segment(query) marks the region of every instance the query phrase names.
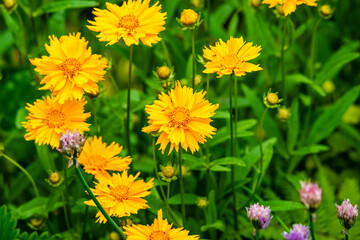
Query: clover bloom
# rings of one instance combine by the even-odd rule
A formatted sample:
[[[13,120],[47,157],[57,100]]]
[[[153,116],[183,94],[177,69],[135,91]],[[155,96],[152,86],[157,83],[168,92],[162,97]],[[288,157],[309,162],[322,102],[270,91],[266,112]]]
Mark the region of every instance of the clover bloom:
[[[286,16],[296,10],[296,5],[299,5],[304,4],[310,6],[317,6],[317,5],[316,1],[319,1],[317,0],[263,0],[263,4],[268,4],[270,5],[269,8],[272,8],[276,6],[277,5],[283,5],[283,11],[285,15]]]
[[[91,31],[99,32],[98,37],[100,41],[108,42],[107,45],[112,45],[122,38],[127,46],[134,44],[138,45],[140,39],[143,44],[150,46],[160,41],[158,34],[165,29],[164,24],[165,26],[166,13],[161,13],[161,6],[157,1],[153,6],[149,7],[150,0],[129,0],[124,2],[121,6],[115,5],[117,4],[106,3],[107,9],[103,10],[96,8],[94,9],[93,14],[96,16],[94,21],[87,21],[93,26],[87,26]]]
[[[84,168],[85,172],[94,175],[96,178],[101,177],[110,177],[110,174],[106,171],[123,171],[129,169],[129,165],[132,161],[131,157],[128,156],[124,158],[116,156],[122,152],[123,147],[114,142],[112,142],[108,147],[107,144],[102,142],[102,137],[97,138],[96,136],[89,142],[88,140],[85,144],[79,157],[79,162]]]
[[[66,133],[63,132],[61,137],[60,140],[60,145],[57,149],[59,153],[62,153],[69,157],[70,159],[68,163],[68,167],[70,168],[73,164],[73,160],[75,157],[76,161],[76,167],[80,166],[79,165],[78,157],[80,154],[82,150],[82,146],[84,145],[85,141],[84,135],[79,133],[79,131],[73,132],[69,132],[67,129]]]
[[[249,72],[258,71],[263,69],[257,65],[247,62],[248,61],[254,59],[260,55],[261,46],[253,46],[253,42],[245,43],[242,37],[240,38],[235,38],[231,37],[226,43],[221,39],[215,43],[215,46],[210,46],[210,49],[206,47],[203,50],[203,57],[208,61],[205,65],[204,73],[217,73],[219,78],[225,75],[229,75],[234,73],[237,76],[242,76]]]
[[[35,70],[40,74],[45,76],[40,83],[45,85],[39,89],[42,90],[46,90],[48,89],[52,91],[52,96],[56,96],[55,100],[62,104],[67,100],[79,100],[84,96],[84,91],[88,93],[94,94],[98,92],[99,88],[97,84],[98,81],[104,80],[105,69],[107,66],[105,62],[100,59],[102,55],[92,54],[91,48],[87,48],[88,43],[84,38],[80,38],[80,33],[76,33],[58,38],[54,36],[50,37],[50,45],[44,45],[50,56],[44,56],[41,58],[30,59],[31,63],[36,66]]]
[[[292,229],[290,229],[290,233],[284,232],[283,235],[286,240],[309,240],[310,235],[310,231],[308,226],[305,226],[301,224],[294,224]]]
[[[134,225],[124,227],[125,231],[124,233],[128,236],[127,240],[137,240],[141,239],[152,240],[195,240],[199,239],[199,236],[195,235],[189,235],[189,231],[182,228],[172,228],[172,224],[169,224],[167,220],[163,218],[162,209],[159,209],[157,217],[151,225]]]
[[[84,131],[89,131],[89,124],[85,123],[85,120],[90,117],[90,113],[84,113],[84,106],[87,102],[84,98],[79,101],[72,101],[68,100],[61,104],[55,101],[53,97],[48,96],[42,100],[39,99],[32,105],[28,103],[26,108],[29,112],[28,118],[26,116],[27,121],[22,123],[27,132],[24,138],[28,141],[33,139],[38,145],[48,144],[53,148],[58,148],[60,144],[61,133],[68,131],[71,132],[78,130],[80,134]]]
[[[299,191],[300,195],[300,199],[306,208],[310,209],[310,211],[313,211],[318,208],[322,200],[322,190],[316,183],[300,181],[301,186],[301,190]]]
[[[337,209],[337,216],[344,227],[344,228],[348,230],[349,229],[354,225],[357,219],[358,215],[358,207],[357,205],[353,206],[352,205],[349,199],[345,200],[344,200],[340,206],[339,206],[335,204]]]
[[[142,198],[148,196],[151,192],[147,190],[153,187],[153,179],[152,179],[146,183],[142,180],[135,181],[141,173],[139,171],[135,176],[127,174],[127,169],[120,174],[115,172],[111,177],[99,177],[95,187],[95,189],[91,189],[94,194],[107,213],[111,216],[122,217],[126,216],[130,216],[130,214],[137,214],[138,210],[148,208],[147,201]],[[99,219],[95,222],[106,223],[107,221],[100,211],[95,216]],[[93,200],[83,202],[90,206],[96,206]]]
[[[149,126],[143,128],[142,131],[147,133],[156,132],[161,133],[156,144],[160,144],[160,150],[164,153],[166,146],[170,143],[169,155],[175,147],[177,152],[180,146],[187,151],[188,147],[192,153],[195,151],[199,150],[199,143],[207,142],[205,138],[215,134],[216,129],[210,125],[211,119],[219,105],[218,104],[212,105],[208,100],[204,100],[205,92],[203,91],[194,93],[192,88],[186,86],[182,87],[179,81],[177,81],[175,88],[170,90],[167,94],[163,92],[158,95],[159,99],[154,101],[154,104],[150,105],[146,105],[145,111],[149,114]]]
[[[257,230],[266,229],[269,225],[272,218],[272,216],[270,216],[271,211],[269,206],[265,207],[263,205],[259,205],[259,203],[254,204],[249,206],[251,207],[247,208],[246,207],[248,217],[251,221],[256,231]]]

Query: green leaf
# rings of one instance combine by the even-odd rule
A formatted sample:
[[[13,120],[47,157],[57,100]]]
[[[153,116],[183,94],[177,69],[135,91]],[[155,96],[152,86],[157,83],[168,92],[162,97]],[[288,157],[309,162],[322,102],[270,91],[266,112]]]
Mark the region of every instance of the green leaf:
[[[214,166],[217,165],[236,165],[245,167],[245,162],[238,158],[234,157],[226,157],[224,158],[218,159],[210,163]]]
[[[215,39],[222,38],[228,35],[226,33],[224,30],[223,26],[230,16],[230,15],[233,11],[234,7],[227,3],[223,3],[225,4],[222,4],[218,7],[216,9],[210,16],[210,26],[209,30],[211,34]]]
[[[292,103],[290,111],[291,111],[291,115],[288,121],[287,139],[288,149],[290,153],[294,148],[296,145],[299,133],[300,126],[299,113],[299,102],[297,98],[292,102]]]
[[[26,120],[27,114],[28,116],[28,112],[24,107],[20,107],[22,108],[19,108],[16,114],[15,121],[15,125],[18,129],[22,129],[23,128],[22,123],[23,122],[27,121]]]
[[[327,61],[324,65],[322,69],[317,75],[315,81],[316,83],[320,85],[327,80],[332,79],[336,76],[343,67],[343,66],[352,61],[358,58],[359,58],[360,54],[356,52],[352,52],[355,51],[359,48],[359,42],[355,42],[351,44],[346,44],[333,54]]]
[[[35,198],[20,206],[15,209],[12,210],[13,213],[16,218],[22,220],[27,219],[35,215],[42,215],[46,214],[44,212],[47,201],[47,198],[43,197],[39,197],[41,198]]]
[[[11,213],[7,213],[7,210],[5,205],[1,207],[0,208],[0,239],[9,240],[11,240],[16,239],[19,234],[19,230],[17,229],[16,228],[17,221],[14,219],[13,218]]]
[[[36,149],[37,153],[38,156],[41,163],[41,165],[46,172],[47,172],[50,170],[56,170],[54,169],[53,169],[51,164],[50,161],[52,161],[50,153],[50,150],[48,145],[41,145],[35,144]]]
[[[48,22],[49,35],[54,35],[58,37],[60,37],[65,34],[65,10],[61,10],[57,12],[56,12],[52,15],[51,16]]]
[[[13,38],[11,32],[8,30],[7,30],[0,33],[0,43],[1,41],[0,50],[0,56],[2,56],[4,52],[8,51],[11,46],[13,42]]]
[[[329,149],[329,147],[325,145],[315,144],[312,145],[298,148],[296,151],[292,152],[293,155],[304,155],[313,154],[324,151],[328,151]]]
[[[225,231],[225,226],[223,222],[219,220],[213,223],[201,226],[201,231],[204,232],[212,228],[214,228],[221,231]]]
[[[231,172],[231,169],[230,168],[219,165],[214,165],[216,166],[211,166],[210,169],[210,171],[219,172]]]
[[[50,235],[48,232],[44,232],[40,235],[36,232],[31,233],[30,237],[29,235],[26,231],[19,236],[19,240],[54,240],[61,239],[61,235],[59,234],[58,234],[51,236]]]
[[[194,194],[185,193],[184,196],[184,203],[187,204],[196,204],[196,203],[198,196]],[[169,199],[169,204],[173,205],[177,205],[181,204],[181,195],[179,194],[177,194],[173,196]]]
[[[263,127],[268,137],[276,137],[278,142],[279,143],[275,146],[281,155],[287,159],[288,157],[287,149],[284,140],[276,123],[269,114],[266,114]],[[258,119],[261,119],[262,115],[265,110],[265,106],[264,105],[252,90],[246,86],[247,85],[242,84],[242,89],[245,95],[249,101],[252,108],[255,114]]]
[[[349,107],[351,105],[356,101],[359,96],[360,90],[360,86],[355,86],[350,90],[330,108],[317,118],[312,128],[308,137],[308,143],[313,144],[318,142],[322,140],[331,134],[339,124],[343,115]]]
[[[237,28],[239,25],[239,17],[238,12],[235,12],[233,16],[232,16],[229,24],[228,31],[230,36],[235,36],[237,32]]]
[[[302,74],[294,74],[286,76],[286,80],[288,83],[290,82],[307,84],[309,86],[316,92],[321,96],[325,97],[324,96],[326,95],[322,88],[318,84],[314,82],[310,79],[304,75]]]
[[[36,17],[45,13],[58,12],[65,9],[81,8],[85,8],[98,6],[98,2],[94,1],[55,1],[53,2],[47,3],[33,12],[33,17]]]
[[[299,202],[286,201],[280,200],[275,200],[273,201],[268,201],[261,203],[265,206],[270,206],[271,211],[277,212],[282,211],[286,211],[301,210],[305,210],[304,205]]]

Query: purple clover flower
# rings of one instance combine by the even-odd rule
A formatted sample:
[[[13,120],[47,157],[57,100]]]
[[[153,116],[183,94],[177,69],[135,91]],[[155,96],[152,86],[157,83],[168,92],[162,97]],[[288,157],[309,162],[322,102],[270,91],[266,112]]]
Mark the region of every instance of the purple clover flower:
[[[290,233],[285,232],[282,234],[286,240],[309,240],[310,234],[309,227],[301,224],[294,224],[290,230]]]
[[[265,207],[263,205],[259,205],[259,203],[251,205],[250,206],[249,208],[246,208],[248,217],[251,221],[256,231],[257,230],[266,229],[269,225],[272,218],[272,216],[270,216],[271,211],[269,206]]]
[[[60,144],[58,149],[57,147],[57,151],[62,154],[65,154],[70,157],[69,164],[68,162],[68,167],[71,167],[73,164],[73,158],[77,158],[80,153],[85,142],[84,134],[80,134],[78,130],[75,132],[69,132],[67,129],[66,133],[63,132],[61,137],[60,140]],[[79,164],[77,160],[76,159],[76,166],[77,168]]]
[[[301,186],[301,190],[299,191],[300,195],[300,199],[306,208],[310,209],[311,212],[314,212],[319,206],[322,200],[322,190],[316,183],[300,181]]]
[[[344,200],[340,206],[339,206],[335,204],[337,209],[337,216],[344,227],[344,228],[348,230],[349,229],[354,225],[357,219],[358,215],[358,207],[357,205],[353,206],[352,205],[349,199],[345,200]]]

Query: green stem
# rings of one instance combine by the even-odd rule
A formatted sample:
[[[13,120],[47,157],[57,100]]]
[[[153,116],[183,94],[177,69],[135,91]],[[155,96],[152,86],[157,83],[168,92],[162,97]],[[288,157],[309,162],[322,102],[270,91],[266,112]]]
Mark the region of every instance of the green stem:
[[[309,211],[309,225],[310,229],[311,237],[312,240],[315,240],[315,234],[313,221],[313,217],[311,213]]]
[[[158,169],[156,160],[155,143],[155,137],[153,137],[153,160],[155,172],[158,182],[161,192],[162,196],[162,197],[165,201],[166,197],[165,192],[161,183],[162,183],[160,177],[158,173]],[[168,206],[167,207],[168,209]]]
[[[286,91],[285,74],[285,64],[284,57],[285,39],[287,31],[287,21],[286,23],[287,17],[284,17],[283,35],[282,37],[281,44],[281,65],[282,83],[283,92],[284,102],[285,105],[286,101],[286,95],[287,97]]]
[[[211,185],[212,187],[213,185],[210,180],[210,171],[209,167],[207,167],[206,170],[206,175],[207,191],[207,195],[208,197],[211,189]],[[207,140],[206,145],[206,161],[208,166],[209,166],[210,162],[210,156],[209,154],[210,144]],[[207,74],[206,87],[206,91],[207,95],[206,96],[209,101],[209,82],[210,76],[211,75]]]
[[[131,107],[130,103],[131,93],[131,89],[132,71],[133,51],[133,45],[131,45],[130,48],[129,67],[129,75],[128,82],[127,101],[127,105],[126,124],[126,140],[128,155],[131,155],[130,138],[130,111]]]
[[[34,189],[36,195],[38,199],[40,199],[40,195],[39,194],[38,189],[32,177],[31,176],[23,167],[10,157],[4,153],[1,155],[7,160],[18,168],[24,173],[31,183]]]
[[[230,106],[229,110],[230,120],[230,151],[231,157],[234,157],[234,147],[233,128],[233,114],[232,95],[232,82],[233,74],[230,75],[229,86],[229,98]],[[233,204],[234,226],[235,230],[238,230],[238,226],[237,209],[237,202],[235,188],[235,167],[236,166],[232,165],[231,170],[231,178],[232,184],[231,182],[232,188]]]
[[[180,183],[181,199],[181,207],[182,217],[183,227],[185,227],[186,220],[184,198],[184,189],[183,182],[182,169],[182,165],[181,150],[181,146],[179,146],[179,162],[180,178]]]
[[[103,215],[107,220],[114,228],[120,235],[123,240],[127,239],[126,235],[123,232],[112,219],[107,213],[94,195],[86,182],[80,170],[80,167],[77,168],[75,167],[76,172],[83,186],[86,190],[89,195]],[[77,159],[73,159],[75,163],[76,160]]]
[[[80,239],[83,239],[85,231],[86,231],[87,222],[88,218],[88,213],[89,205],[86,205],[85,208],[84,219],[83,223],[83,227],[81,233]],[[93,175],[91,180],[90,182],[91,184],[94,180],[95,176]]]
[[[235,124],[234,125],[234,156],[237,156],[237,130],[238,112],[238,99],[237,82],[237,78],[235,75],[234,80],[234,95],[235,103],[234,120]]]
[[[316,32],[320,23],[322,18],[319,17],[317,21],[314,26],[312,33],[311,43],[310,56],[310,63],[309,70],[310,68],[309,74],[310,80],[312,80],[313,82],[314,74],[315,56],[316,44]]]
[[[344,234],[344,239],[347,240],[348,240],[348,233],[346,231]]]
[[[195,86],[195,44],[194,29],[191,30],[192,46],[192,87],[194,90]]]
[[[72,225],[70,217],[69,217],[71,212],[70,207],[70,203],[69,199],[70,193],[69,194],[68,184],[67,169],[68,167],[66,163],[66,159],[64,156],[63,161],[63,168],[64,176],[65,194],[65,203],[64,211],[65,217],[69,224],[69,227],[73,226]],[[77,162],[72,163],[75,165],[76,163]]]
[[[166,205],[169,206],[169,202],[168,204],[170,196],[170,182],[168,182],[167,185],[167,190],[166,201]],[[169,214],[169,208],[167,208],[167,214]]]
[[[268,108],[266,108],[262,116],[260,124],[260,138],[259,142],[260,152],[260,172],[258,176],[254,191],[255,193],[258,188],[260,184],[261,177],[263,172],[263,156],[264,158],[262,143],[263,134],[262,136],[263,128],[263,124],[265,117],[266,114],[268,110]]]
[[[260,240],[260,231],[258,230],[256,230],[256,237],[255,235],[256,240]]]
[[[166,59],[169,69],[172,65],[168,49],[165,43],[164,39],[162,39],[161,43],[163,47],[165,54]]]
[[[99,135],[99,129],[97,116],[96,111],[95,103],[95,99],[91,99],[92,105],[93,119],[94,117],[95,132],[98,137]]]
[[[65,219],[66,226],[70,234],[73,236],[72,229],[71,229],[69,217],[68,212],[67,203],[65,199],[64,191],[62,190],[61,189],[61,194],[63,205],[63,207]]]

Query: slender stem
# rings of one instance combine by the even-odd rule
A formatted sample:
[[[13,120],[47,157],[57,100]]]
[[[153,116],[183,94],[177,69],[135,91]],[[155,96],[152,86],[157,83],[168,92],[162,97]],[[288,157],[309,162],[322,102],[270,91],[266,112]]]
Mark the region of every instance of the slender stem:
[[[133,45],[131,45],[130,48],[129,68],[129,70],[128,86],[127,97],[127,105],[126,124],[126,141],[128,153],[128,155],[131,155],[130,138],[130,111],[131,107],[130,103],[131,93],[131,89],[132,71],[133,51]]]
[[[181,146],[179,146],[179,162],[180,178],[180,183],[181,199],[181,207],[182,217],[183,227],[185,227],[186,220],[184,198],[184,189],[183,182],[182,169],[182,165],[181,150]]]
[[[158,169],[156,160],[155,143],[155,137],[153,137],[153,160],[155,172],[158,182],[161,192],[162,196],[162,197],[165,201],[166,197],[165,192],[161,183],[162,183],[158,173]],[[168,209],[168,206],[167,207]]]
[[[230,120],[230,149],[231,157],[234,157],[234,147],[233,128],[233,114],[232,95],[232,82],[233,74],[230,75],[229,88],[229,98],[230,106],[229,110]],[[237,207],[237,202],[235,188],[235,167],[236,166],[232,165],[231,170],[232,174],[231,174],[233,202],[233,208],[234,226],[235,230],[238,230],[238,226]]]
[[[344,234],[344,239],[347,240],[348,240],[348,233],[346,231]]]
[[[235,102],[234,119],[234,123],[235,121],[234,128],[234,156],[237,156],[237,130],[238,112],[238,101],[237,80],[238,80],[236,76],[234,78],[234,96]]]
[[[166,201],[166,205],[169,206],[168,201],[169,203],[170,193],[170,182],[168,182],[167,185],[167,190]],[[169,214],[169,208],[167,208],[167,214]]]
[[[195,86],[195,44],[194,29],[191,30],[192,46],[192,87],[194,90]]]
[[[259,240],[260,238],[260,231],[258,230],[256,230],[256,240]]]
[[[94,120],[95,130],[96,135],[99,136],[99,129],[97,116],[96,112],[95,99],[91,99],[92,105],[92,111]]]
[[[313,28],[311,41],[310,58],[309,74],[310,80],[314,80],[314,71],[315,59],[316,41],[316,32],[320,23],[322,18],[320,17],[319,17],[315,24]]]
[[[64,209],[65,218],[66,218],[68,222],[70,227],[72,226],[71,220],[69,216],[71,212],[70,208],[70,204],[69,197],[70,195],[68,187],[68,183],[67,170],[68,166],[66,164],[66,159],[64,156],[63,161],[63,168],[64,176],[65,194],[65,201],[66,203]],[[75,162],[74,163],[75,165]]]
[[[172,65],[168,49],[164,40],[163,38],[161,42],[161,43],[163,47],[166,59],[168,66],[169,67],[173,66]]]
[[[123,232],[112,219],[107,213],[94,195],[93,193],[86,182],[80,170],[80,167],[77,168],[75,167],[76,172],[83,186],[86,190],[96,205],[103,215],[110,223],[114,228],[120,235],[123,240],[127,239],[126,235]],[[73,159],[74,161],[77,159]]]
[[[68,212],[67,203],[65,199],[65,195],[63,190],[61,190],[61,194],[63,205],[63,207],[65,219],[66,226],[72,236],[73,236],[73,235],[70,223]]]
[[[38,189],[32,177],[23,167],[10,157],[4,153],[1,155],[7,160],[18,168],[24,173],[31,183],[34,189],[36,195],[38,199],[40,199],[40,195],[39,194]]]
[[[211,189],[211,185],[212,187],[213,185],[210,180],[210,170],[208,167],[206,170],[206,175],[207,191],[207,195],[208,197]],[[208,166],[210,163],[210,154],[209,156],[210,143],[208,142],[206,142],[206,161]],[[210,76],[211,75],[207,74],[206,87],[206,91],[207,95],[206,96],[209,101],[209,82]]]
[[[286,95],[287,97],[286,91],[285,74],[285,64],[284,57],[285,39],[287,31],[287,18],[285,15],[284,19],[283,34],[281,42],[281,68],[282,80],[282,84],[284,100],[284,105],[286,102]]]
[[[309,225],[310,229],[311,237],[312,240],[315,240],[315,234],[313,221],[313,217],[311,213],[309,211]]]
[[[258,176],[257,181],[256,183],[254,192],[256,192],[257,188],[259,187],[261,178],[263,171],[263,157],[264,157],[262,145],[262,140],[263,134],[262,136],[263,128],[263,124],[268,108],[266,108],[262,116],[260,124],[260,140],[259,138],[260,146],[259,144],[260,152],[260,172]]]
[[[80,239],[83,239],[84,238],[84,234],[86,231],[87,221],[88,217],[88,213],[89,205],[86,205],[85,208],[84,218],[82,231],[81,232]],[[91,180],[90,182],[91,184],[94,180],[95,176],[93,175]]]

